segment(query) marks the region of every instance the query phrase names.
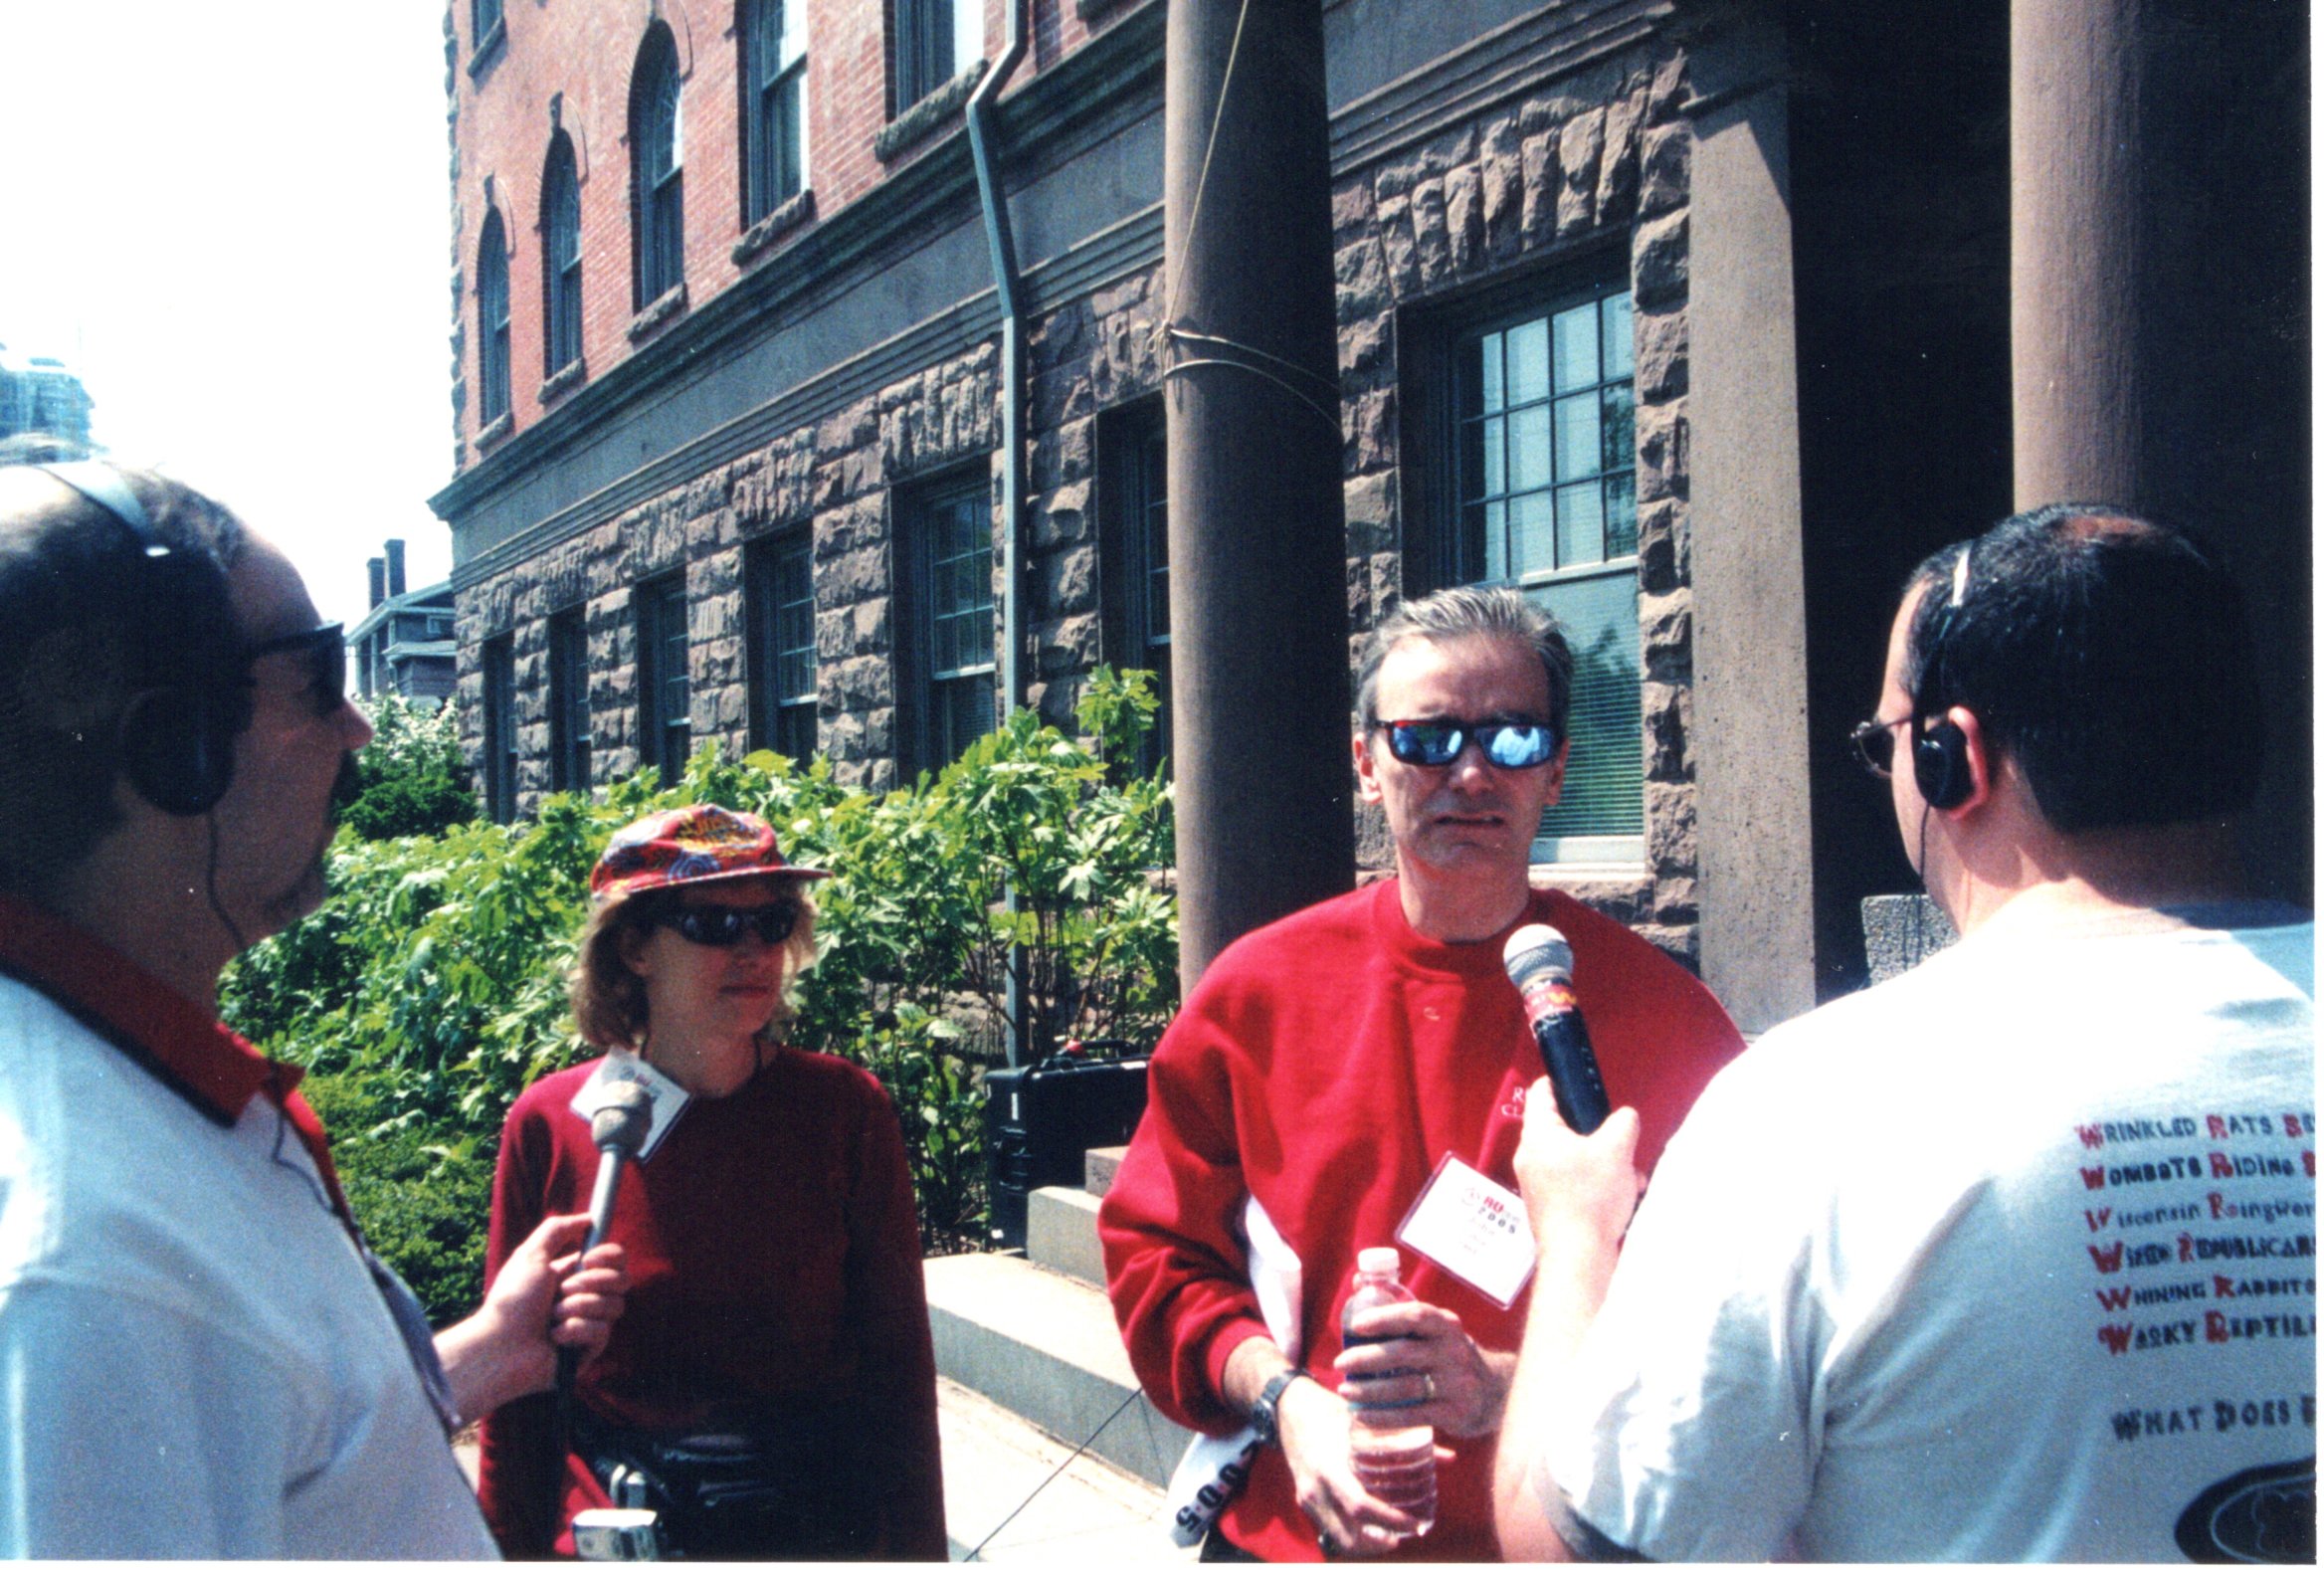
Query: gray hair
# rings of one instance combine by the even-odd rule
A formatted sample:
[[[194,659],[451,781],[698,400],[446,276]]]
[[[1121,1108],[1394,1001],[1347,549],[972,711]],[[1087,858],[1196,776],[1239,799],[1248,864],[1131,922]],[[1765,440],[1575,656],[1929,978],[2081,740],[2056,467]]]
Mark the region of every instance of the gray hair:
[[[1548,719],[1557,737],[1565,738],[1574,657],[1554,616],[1521,594],[1509,588],[1470,585],[1446,589],[1399,606],[1375,627],[1360,654],[1357,670],[1357,718],[1365,730],[1379,719],[1376,707],[1379,672],[1389,652],[1401,641],[1416,637],[1440,644],[1471,636],[1504,639],[1526,645],[1540,659],[1546,676],[1549,698]]]

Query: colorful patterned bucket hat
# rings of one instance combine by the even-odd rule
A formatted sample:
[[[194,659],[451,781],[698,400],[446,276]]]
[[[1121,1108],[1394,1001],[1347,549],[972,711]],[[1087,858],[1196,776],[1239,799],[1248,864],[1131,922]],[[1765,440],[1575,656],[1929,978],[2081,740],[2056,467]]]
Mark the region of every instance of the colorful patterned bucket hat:
[[[597,903],[660,887],[773,875],[809,880],[829,877],[826,871],[789,866],[783,859],[772,827],[760,818],[709,804],[697,804],[657,814],[622,829],[613,836],[590,877],[591,896]]]

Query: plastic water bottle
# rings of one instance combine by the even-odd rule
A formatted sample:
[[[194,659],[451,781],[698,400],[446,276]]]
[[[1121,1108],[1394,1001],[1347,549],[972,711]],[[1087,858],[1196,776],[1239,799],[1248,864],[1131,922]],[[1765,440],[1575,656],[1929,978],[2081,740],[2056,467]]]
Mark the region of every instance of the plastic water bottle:
[[[1433,1427],[1404,1419],[1404,1406],[1366,1405],[1364,1390],[1367,1380],[1351,1376],[1343,1381],[1342,1394],[1349,1404],[1354,1468],[1359,1480],[1371,1495],[1416,1517],[1424,1534],[1435,1524],[1437,1501],[1437,1465]],[[1355,1335],[1348,1327],[1357,1312],[1378,1306],[1415,1300],[1414,1294],[1400,1282],[1400,1256],[1394,1247],[1362,1249],[1342,1319],[1342,1344],[1349,1347],[1404,1338]],[[1389,1377],[1405,1371],[1392,1369],[1380,1377]]]

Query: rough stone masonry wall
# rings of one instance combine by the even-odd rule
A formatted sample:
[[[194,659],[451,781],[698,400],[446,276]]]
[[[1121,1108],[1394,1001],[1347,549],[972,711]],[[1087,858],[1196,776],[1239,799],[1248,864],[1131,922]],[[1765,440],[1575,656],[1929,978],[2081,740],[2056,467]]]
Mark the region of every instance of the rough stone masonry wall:
[[[519,812],[533,812],[549,784],[547,618],[574,605],[586,606],[594,772],[599,782],[629,774],[640,762],[635,588],[643,582],[682,569],[688,601],[692,735],[738,755],[747,745],[742,560],[749,541],[794,527],[812,529],[822,746],[843,782],[883,790],[894,784],[893,488],[989,455],[997,444],[998,356],[990,344],[910,376],[596,525],[458,595],[462,723],[471,757],[483,755],[481,644],[502,634],[513,634]]]
[[[1691,132],[1678,111],[1684,97],[1684,58],[1671,44],[1643,47],[1584,69],[1409,150],[1341,176],[1333,190],[1349,541],[1349,609],[1357,639],[1402,598],[1407,557],[1403,498],[1423,492],[1400,472],[1398,329],[1415,307],[1627,235],[1635,315],[1637,472],[1646,774],[1646,877],[1587,880],[1576,891],[1676,954],[1693,957],[1697,914],[1694,774],[1688,745],[1693,680],[1687,498],[1687,190]],[[1360,834],[1362,859],[1376,869],[1390,862],[1383,824],[1370,812]]]

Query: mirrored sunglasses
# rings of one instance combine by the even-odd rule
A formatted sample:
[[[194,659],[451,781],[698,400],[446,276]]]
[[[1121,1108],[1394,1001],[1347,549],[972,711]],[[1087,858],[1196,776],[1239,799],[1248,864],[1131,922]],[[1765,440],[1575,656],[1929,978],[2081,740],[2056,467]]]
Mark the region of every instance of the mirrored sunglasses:
[[[245,660],[252,663],[274,654],[298,653],[306,663],[308,684],[316,715],[326,717],[336,712],[345,699],[346,652],[343,624],[335,623],[261,642],[245,651]]]
[[[1452,764],[1472,736],[1478,742],[1487,763],[1508,770],[1534,767],[1547,762],[1555,752],[1558,740],[1553,726],[1535,722],[1482,722],[1446,718],[1375,722],[1375,728],[1386,731],[1390,752],[1401,762],[1435,768]]]
[[[680,907],[656,917],[653,924],[674,930],[686,941],[703,946],[722,948],[737,945],[746,932],[755,932],[762,942],[771,946],[783,943],[796,927],[801,909],[795,902],[744,908],[721,906]]]

